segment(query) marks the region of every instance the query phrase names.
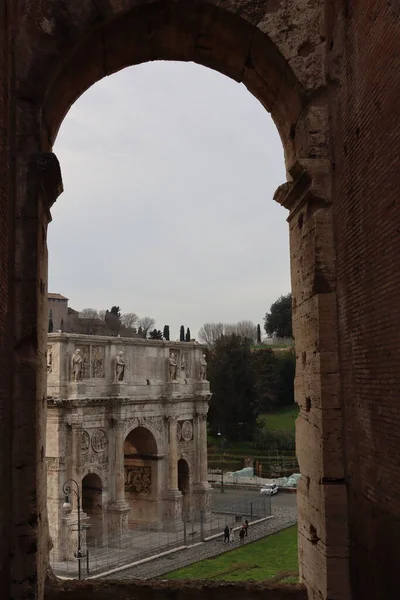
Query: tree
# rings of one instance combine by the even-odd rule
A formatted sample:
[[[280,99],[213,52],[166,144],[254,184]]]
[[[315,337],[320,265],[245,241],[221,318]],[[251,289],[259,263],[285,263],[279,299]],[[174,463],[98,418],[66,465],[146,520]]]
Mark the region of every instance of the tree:
[[[98,333],[100,326],[100,321],[97,310],[92,308],[84,308],[79,314],[79,319],[78,323],[79,327],[79,332],[86,335],[95,335]]]
[[[154,340],[161,340],[163,339],[163,335],[161,331],[156,329],[155,328],[152,332],[151,330],[149,337]]]
[[[121,317],[121,311],[119,306],[112,306],[110,313],[113,315],[115,315],[120,321]]]
[[[167,325],[164,326],[163,335],[164,339],[168,341],[170,340],[170,333],[169,326]]]
[[[100,320],[105,321],[106,310],[101,310],[98,312],[99,318]]]
[[[257,326],[257,343],[260,344],[261,342],[261,328],[259,323]]]
[[[248,339],[253,342],[255,341],[256,337],[256,327],[251,320],[244,320],[237,323],[236,328],[236,333],[240,336]]]
[[[53,320],[51,315],[50,315],[48,323],[48,333],[52,333],[54,328]]]
[[[203,343],[210,347],[210,348],[214,346],[216,342],[224,333],[224,326],[222,322],[218,323],[205,323],[199,331],[198,336],[199,340]]]
[[[142,338],[143,336],[143,331],[141,326],[140,325],[137,333],[139,338]]]
[[[180,330],[180,342],[184,342],[185,340],[185,332],[184,327],[185,326],[181,325]]]
[[[253,368],[254,366],[256,384],[255,384],[260,412],[267,412],[273,410],[278,402],[277,398],[278,386],[278,375],[279,369],[276,354],[271,348],[260,348],[252,351]]]
[[[147,316],[139,319],[138,323],[139,325],[139,329],[143,330],[142,331],[142,336],[145,340],[147,338],[147,334],[150,329],[155,326],[155,320],[152,318]]]
[[[122,315],[120,320],[121,320],[122,325],[127,328],[133,328],[137,321],[138,321],[138,317],[135,313],[131,312],[132,313],[126,313]]]
[[[191,335],[189,327],[188,329],[187,327],[186,334],[185,338],[186,342],[190,342],[191,340]]]
[[[269,313],[266,313],[264,325],[264,329],[268,335],[283,338],[293,338],[292,323],[292,299],[291,292],[285,296],[282,296],[271,305]]]
[[[294,384],[296,365],[296,357],[294,348],[287,351],[276,353],[277,365],[277,380],[276,403],[279,407],[289,405],[295,403],[294,392]]]
[[[249,340],[234,334],[230,336],[223,336],[215,342],[215,346],[209,357],[208,366],[208,376],[210,381],[212,396],[210,405],[209,418],[210,427],[213,434],[220,433],[229,440],[250,440],[255,430],[258,413],[258,408],[254,366],[253,368],[252,354]]]

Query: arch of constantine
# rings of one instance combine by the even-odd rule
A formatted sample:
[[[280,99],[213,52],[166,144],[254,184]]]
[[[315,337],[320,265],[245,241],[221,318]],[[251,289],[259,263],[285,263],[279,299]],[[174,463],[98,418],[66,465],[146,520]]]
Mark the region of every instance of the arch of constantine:
[[[197,343],[177,343],[123,338],[53,333],[48,336],[47,359],[47,487],[50,534],[57,548],[70,555],[74,553],[77,524],[76,495],[71,494],[71,506],[65,509],[62,487],[65,482],[74,478],[81,490],[83,515],[81,519],[88,539],[102,544],[105,539],[126,532],[136,524],[145,522],[174,530],[185,520],[202,511],[205,521],[210,515],[210,487],[207,481],[207,441],[206,418],[210,396],[209,384],[205,377],[204,349]]]
[[[276,192],[275,199],[289,211],[293,322],[297,359],[295,393],[301,412],[297,423],[297,453],[302,476],[298,491],[300,577],[310,600],[381,600],[394,597],[398,589],[399,541],[400,536],[399,415],[400,282],[397,266],[400,254],[398,185],[400,69],[400,8],[398,0],[0,0],[0,492],[0,589],[4,597],[16,600],[43,600],[49,553],[46,456],[52,457],[56,449],[46,450],[47,232],[52,206],[63,190],[60,164],[52,151],[55,137],[72,103],[93,84],[123,68],[152,60],[194,61],[243,83],[271,114],[281,136],[288,178]],[[164,452],[144,430],[135,437],[125,431],[131,461],[148,448],[153,459]],[[87,510],[95,504],[93,496],[104,484],[104,474],[85,472]],[[117,430],[94,425],[88,455],[105,439],[100,430],[111,440]],[[78,357],[75,362],[77,399],[81,384]],[[82,447],[82,436],[75,434],[75,453]],[[123,518],[117,510],[110,519],[119,524]],[[116,491],[125,489],[122,481],[114,483]],[[182,462],[179,471],[182,479],[187,471]],[[194,413],[181,414],[189,422]]]

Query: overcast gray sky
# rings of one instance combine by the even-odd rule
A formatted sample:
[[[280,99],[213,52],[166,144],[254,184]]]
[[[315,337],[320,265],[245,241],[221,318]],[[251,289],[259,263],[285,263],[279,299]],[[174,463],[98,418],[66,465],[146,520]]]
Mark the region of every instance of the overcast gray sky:
[[[53,220],[49,228],[49,291],[63,294],[70,299],[69,305],[78,310],[88,307],[105,309],[118,304],[122,311],[155,317],[158,329],[170,324],[172,340],[178,337],[180,325],[190,326],[193,336],[206,321],[236,322],[245,319],[262,324],[265,313],[276,298],[290,290],[287,211],[273,201],[274,190],[285,181],[283,151],[279,136],[270,116],[246,88],[220,74],[195,64],[154,62],[127,69],[103,80],[86,92],[74,105],[63,122],[54,148],[61,165],[65,190],[52,209]]]

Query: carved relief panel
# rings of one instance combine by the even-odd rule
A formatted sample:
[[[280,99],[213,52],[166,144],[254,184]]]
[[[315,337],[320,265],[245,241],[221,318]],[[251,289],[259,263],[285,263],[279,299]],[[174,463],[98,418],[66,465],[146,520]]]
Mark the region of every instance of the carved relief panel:
[[[104,367],[105,359],[105,350],[104,346],[91,346],[91,378],[105,378],[105,365]]]
[[[177,423],[177,434],[178,442],[188,442],[192,441],[193,437],[193,422],[189,420],[185,420]]]
[[[124,470],[125,480],[125,491],[129,493],[138,493],[147,495],[151,495],[151,467],[143,466],[125,466]]]

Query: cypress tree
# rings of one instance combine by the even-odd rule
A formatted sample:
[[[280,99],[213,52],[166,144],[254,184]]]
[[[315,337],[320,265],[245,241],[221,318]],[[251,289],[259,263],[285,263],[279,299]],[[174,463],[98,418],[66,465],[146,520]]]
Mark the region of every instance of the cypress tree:
[[[185,340],[185,332],[183,324],[180,329],[180,342],[184,342]]]
[[[190,342],[191,338],[191,335],[190,330],[191,329],[187,328],[186,333],[186,342]]]
[[[257,343],[260,344],[261,342],[261,328],[259,323],[257,326]]]
[[[170,336],[169,325],[165,325],[164,328],[163,332],[163,336],[166,341],[170,341]]]
[[[52,318],[50,316],[48,326],[48,333],[52,333],[54,327]]]

